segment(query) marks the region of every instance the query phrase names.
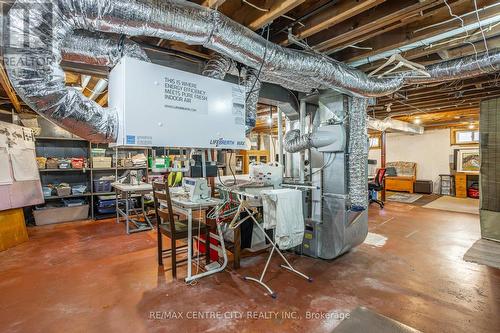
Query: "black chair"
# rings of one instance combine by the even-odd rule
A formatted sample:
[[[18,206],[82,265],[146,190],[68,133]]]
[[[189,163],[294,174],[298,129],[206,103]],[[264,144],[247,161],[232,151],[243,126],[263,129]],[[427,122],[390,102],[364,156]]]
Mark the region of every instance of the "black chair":
[[[386,173],[386,169],[385,168],[381,168],[377,170],[377,173],[373,182],[369,182],[368,185],[368,189],[370,193],[369,198],[369,203],[377,203],[380,207],[382,210],[384,207],[384,202],[380,200],[377,199],[377,193],[383,190],[384,186],[384,178]]]

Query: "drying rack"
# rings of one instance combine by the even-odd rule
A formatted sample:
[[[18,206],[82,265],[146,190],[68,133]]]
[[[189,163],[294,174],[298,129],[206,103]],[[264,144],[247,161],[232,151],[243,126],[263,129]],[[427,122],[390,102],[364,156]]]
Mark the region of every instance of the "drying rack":
[[[249,208],[248,200],[257,200],[261,201],[261,195],[251,194],[241,191],[225,187],[222,189],[236,195],[240,203],[232,223],[237,225],[233,226],[236,227],[246,220],[250,218],[254,223],[263,233],[265,237],[272,247],[263,270],[259,278],[256,278],[248,276],[243,277],[244,280],[255,282],[264,288],[272,298],[277,298],[277,293],[272,290],[263,280],[268,268],[274,252],[277,252],[285,263],[280,265],[280,267],[297,275],[305,279],[310,282],[313,282],[312,278],[297,270],[293,267],[280,250],[275,243],[267,234],[261,224],[257,220]],[[242,219],[238,220],[240,212],[245,212],[249,215]]]

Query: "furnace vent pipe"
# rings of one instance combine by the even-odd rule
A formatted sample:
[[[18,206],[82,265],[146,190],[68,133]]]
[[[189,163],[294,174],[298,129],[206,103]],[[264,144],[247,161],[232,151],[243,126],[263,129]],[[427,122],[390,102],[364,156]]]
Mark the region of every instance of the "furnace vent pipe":
[[[307,149],[314,148],[320,148],[332,144],[335,140],[331,132],[324,131],[318,130],[312,133],[308,133],[300,136],[300,130],[296,129],[287,132],[284,139],[284,148],[287,152],[292,153],[303,151]]]

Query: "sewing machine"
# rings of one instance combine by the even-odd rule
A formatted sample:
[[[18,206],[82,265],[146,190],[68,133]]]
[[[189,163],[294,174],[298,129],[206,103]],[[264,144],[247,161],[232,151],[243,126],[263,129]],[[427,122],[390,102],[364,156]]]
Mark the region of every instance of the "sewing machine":
[[[182,179],[182,187],[188,195],[190,201],[194,202],[198,202],[210,199],[210,189],[207,180],[204,178],[186,178],[188,177]]]

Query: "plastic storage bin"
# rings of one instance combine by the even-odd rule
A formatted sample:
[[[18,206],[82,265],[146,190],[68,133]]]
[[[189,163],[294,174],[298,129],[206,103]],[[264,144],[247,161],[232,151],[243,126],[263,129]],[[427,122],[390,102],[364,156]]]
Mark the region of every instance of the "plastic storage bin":
[[[79,220],[83,220],[88,218],[89,208],[89,204],[85,205],[70,207],[58,207],[41,209],[37,209],[32,212],[34,216],[36,225],[44,225]]]
[[[87,186],[85,185],[76,185],[71,188],[72,195],[73,194],[75,195],[82,194],[86,193],[87,189]]]
[[[93,183],[93,191],[96,192],[111,192],[112,188],[111,183],[113,182],[110,180],[94,180]]]
[[[92,157],[92,167],[95,168],[111,168],[112,157]]]
[[[58,196],[67,196],[71,194],[71,187],[67,185],[63,185],[61,184],[57,186],[56,187],[56,191]]]
[[[52,196],[53,190],[53,188],[47,186],[43,186],[42,189],[43,195],[44,197],[48,197]]]
[[[59,160],[59,161],[58,165],[59,169],[70,169],[71,167],[71,161],[69,160],[63,159],[65,160]]]
[[[71,167],[77,169],[82,169],[84,166],[84,158],[72,158],[71,161]]]
[[[47,158],[43,157],[36,157],[36,161],[37,163],[38,169],[45,169],[46,167]]]
[[[59,166],[58,160],[55,158],[47,158],[46,163],[46,168],[49,169],[57,169]]]

